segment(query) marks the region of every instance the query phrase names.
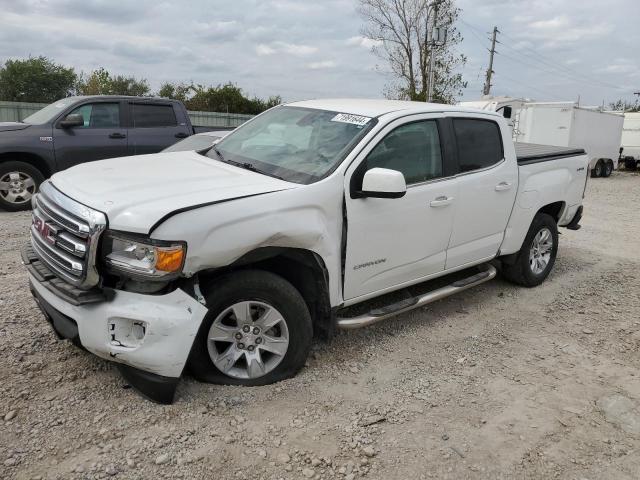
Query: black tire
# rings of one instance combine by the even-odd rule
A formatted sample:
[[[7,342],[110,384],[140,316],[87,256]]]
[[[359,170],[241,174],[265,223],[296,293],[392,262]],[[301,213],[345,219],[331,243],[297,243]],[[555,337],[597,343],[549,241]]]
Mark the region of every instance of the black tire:
[[[232,273],[216,281],[208,290],[206,300],[209,311],[204,320],[194,343],[189,361],[189,368],[194,377],[201,381],[217,384],[255,386],[271,384],[294,376],[304,365],[310,350],[313,334],[312,320],[306,303],[296,288],[283,278],[272,273],[259,270],[246,270]],[[255,378],[237,378],[225,374],[215,366],[209,352],[208,338],[209,331],[215,319],[230,306],[240,301],[256,301],[265,303],[280,311],[288,329],[289,341],[287,350],[279,364],[272,370],[262,376]]]
[[[591,177],[594,178],[602,177],[604,169],[603,162],[599,159],[594,167],[591,171]]]
[[[505,278],[510,281],[519,285],[527,287],[534,287],[539,285],[546,279],[554,265],[557,254],[558,244],[558,236],[557,225],[555,219],[549,215],[544,213],[538,213],[534,218],[520,250],[517,255],[515,262],[509,265],[503,264],[502,273]],[[550,258],[544,270],[538,273],[534,272],[530,263],[530,253],[535,236],[544,229],[548,229],[551,233],[552,245],[550,253]]]
[[[34,185],[25,190],[29,193],[29,197],[16,197],[14,202],[9,199],[14,190],[8,189],[4,190],[0,190],[0,208],[9,211],[19,211],[31,209],[31,204],[30,197],[38,191],[40,185],[44,180],[43,174],[35,167],[27,163],[19,161],[9,161],[0,163],[0,182],[4,182],[8,180],[10,174],[17,173],[21,181],[27,178],[32,179]]]
[[[603,177],[605,178],[610,177],[614,169],[614,166],[612,160],[608,160],[604,162],[604,166],[602,176]]]

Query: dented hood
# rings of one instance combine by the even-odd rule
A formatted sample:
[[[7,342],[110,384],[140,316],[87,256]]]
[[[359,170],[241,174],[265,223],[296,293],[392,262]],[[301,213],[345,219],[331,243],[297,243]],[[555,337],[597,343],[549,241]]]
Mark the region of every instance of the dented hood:
[[[139,233],[148,233],[157,222],[173,213],[199,206],[294,188],[298,185],[237,167],[191,152],[170,152],[105,160],[82,164],[56,174],[51,179],[54,186],[64,194],[107,215],[110,229]]]

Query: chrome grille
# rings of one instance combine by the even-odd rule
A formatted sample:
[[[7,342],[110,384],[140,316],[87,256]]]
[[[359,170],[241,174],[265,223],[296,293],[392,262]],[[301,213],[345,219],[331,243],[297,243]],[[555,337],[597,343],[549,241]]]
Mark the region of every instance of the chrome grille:
[[[96,254],[99,237],[106,226],[106,218],[104,214],[78,203],[60,192],[48,181],[40,185],[40,192],[33,197],[32,207],[31,244],[36,255],[59,277],[77,287],[88,289],[96,285],[100,279],[96,266]]]

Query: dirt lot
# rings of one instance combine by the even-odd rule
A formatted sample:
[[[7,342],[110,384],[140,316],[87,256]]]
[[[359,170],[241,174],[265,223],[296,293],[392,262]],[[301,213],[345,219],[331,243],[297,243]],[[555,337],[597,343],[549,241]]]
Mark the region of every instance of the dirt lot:
[[[536,289],[516,288],[500,279],[369,329],[341,334],[331,345],[317,344],[306,368],[294,379],[267,387],[244,388],[211,386],[184,379],[173,406],[160,406],[142,399],[127,386],[113,366],[55,338],[28,294],[26,275],[19,258],[19,246],[26,241],[29,214],[0,214],[0,478],[35,479],[133,478],[282,479],[501,478],[640,479],[640,175],[616,173],[609,179],[590,180],[582,231],[562,231],[558,262],[548,281]]]

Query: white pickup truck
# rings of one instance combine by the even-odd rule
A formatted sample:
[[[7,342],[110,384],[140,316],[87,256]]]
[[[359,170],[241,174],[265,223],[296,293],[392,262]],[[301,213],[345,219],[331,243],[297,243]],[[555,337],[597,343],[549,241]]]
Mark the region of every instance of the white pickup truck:
[[[552,269],[558,246],[558,226],[578,229],[587,177],[588,158],[583,151],[525,144],[517,154],[506,122],[499,114],[455,106],[380,100],[312,100],[276,107],[258,116],[204,151],[162,153],[82,164],[54,175],[34,198],[30,243],[22,251],[33,295],[56,332],[102,358],[116,362],[124,377],[146,397],[163,403],[172,402],[177,383],[186,367],[200,380],[221,384],[264,385],[292,376],[304,365],[313,337],[331,337],[335,330],[362,327],[492,279],[498,265],[506,278],[529,288],[542,283]]]

